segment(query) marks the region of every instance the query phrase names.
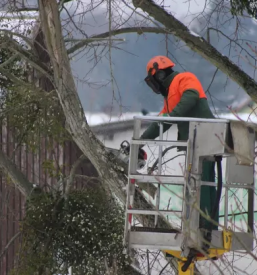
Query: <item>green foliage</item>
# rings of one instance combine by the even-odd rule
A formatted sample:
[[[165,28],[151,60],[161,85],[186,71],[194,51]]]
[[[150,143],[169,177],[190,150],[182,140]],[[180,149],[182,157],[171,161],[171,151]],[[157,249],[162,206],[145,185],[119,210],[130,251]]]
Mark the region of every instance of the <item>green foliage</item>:
[[[40,141],[40,137],[47,136],[49,139],[49,147],[51,147],[51,141],[58,141],[60,144],[66,140],[71,139],[64,127],[64,116],[59,101],[55,96],[55,92],[49,93],[30,90],[23,87],[17,87],[7,92],[9,93],[5,96],[2,110],[4,110],[3,117],[8,117],[8,124],[15,129],[16,140],[27,144],[31,150],[35,150],[39,147]]]
[[[250,16],[256,17],[257,15],[257,1],[255,0],[230,0],[231,8],[231,13],[234,15],[242,15],[245,10]]]
[[[0,47],[0,66],[4,64],[5,63],[4,69],[7,70],[15,76],[19,78],[22,78],[24,74],[24,70],[22,66],[22,62],[20,58],[18,56],[14,58],[14,53],[7,48],[9,47],[4,47]],[[15,86],[15,83],[8,78],[0,73],[0,88],[1,90],[5,95],[8,90],[9,89]],[[4,45],[3,36],[2,38],[0,34],[0,46],[2,46],[3,43]],[[10,62],[10,58],[12,58],[11,60]]]
[[[20,264],[13,270],[13,274],[28,275],[38,272],[41,268],[47,268],[51,274],[63,274],[63,264],[65,263],[68,267],[72,266],[74,273],[78,272],[85,275],[99,275],[104,274],[105,266],[105,259],[110,267],[115,259],[119,270],[118,274],[124,274],[128,266],[128,259],[122,254],[123,222],[123,212],[113,199],[108,199],[103,191],[98,188],[82,190],[72,191],[66,201],[60,195],[54,196],[49,193],[45,193],[36,196],[29,201],[26,206],[26,216],[22,223],[23,240],[20,258],[21,260]]]
[[[24,82],[24,85],[17,83],[9,77],[0,73],[0,103],[1,113],[0,117],[1,121],[8,119],[8,125],[14,129],[15,129],[16,141],[19,143],[26,143],[31,150],[35,150],[39,147],[40,141],[40,137],[47,136],[50,142],[57,141],[61,143],[66,140],[70,140],[70,137],[64,126],[64,115],[55,91],[45,91],[35,86],[34,79],[30,86],[29,81],[30,77],[34,74],[41,75],[36,72],[27,64],[18,57],[15,57],[14,53],[6,47],[4,47],[5,43],[4,37],[0,35],[0,66],[4,64],[4,68],[7,72],[23,82]],[[47,85],[51,87],[50,81],[45,78]],[[48,147],[52,147],[50,143]]]
[[[65,166],[65,164],[63,165],[58,165],[58,169],[56,166],[56,161],[54,160],[46,160],[42,162],[42,167],[44,171],[44,172],[48,173],[49,177],[53,178],[60,179],[61,176],[62,178],[62,170]]]

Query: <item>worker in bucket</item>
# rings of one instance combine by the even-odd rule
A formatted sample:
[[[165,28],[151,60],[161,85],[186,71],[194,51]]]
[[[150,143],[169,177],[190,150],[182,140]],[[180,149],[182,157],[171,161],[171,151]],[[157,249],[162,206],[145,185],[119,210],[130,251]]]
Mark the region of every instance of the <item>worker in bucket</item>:
[[[203,88],[200,82],[194,74],[190,72],[178,72],[173,70],[175,64],[170,59],[165,56],[154,56],[147,64],[147,76],[145,79],[146,84],[153,90],[153,92],[162,96],[164,100],[164,105],[158,116],[181,117],[204,118],[215,118],[210,109],[207,101],[207,97]],[[200,207],[203,212],[211,215],[212,208],[215,202],[216,194],[216,188],[212,186],[202,186],[201,190]],[[202,181],[215,182],[215,162],[209,161],[204,161],[202,169]],[[157,122],[153,122],[140,137],[142,139],[154,139],[159,136],[159,125]],[[189,130],[189,122],[177,122],[178,132],[178,140],[188,140]],[[201,215],[199,227],[204,228],[209,227],[208,221]],[[171,128],[171,124],[163,124],[164,132]],[[217,209],[215,221],[218,222],[218,217],[219,213]],[[213,225],[213,230],[217,230],[217,226]],[[184,150],[186,149],[181,147],[177,150]]]

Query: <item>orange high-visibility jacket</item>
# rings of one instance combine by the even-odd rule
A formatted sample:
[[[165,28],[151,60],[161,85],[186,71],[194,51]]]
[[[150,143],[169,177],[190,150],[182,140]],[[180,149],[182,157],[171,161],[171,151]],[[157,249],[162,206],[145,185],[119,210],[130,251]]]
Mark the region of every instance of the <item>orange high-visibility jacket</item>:
[[[170,85],[167,99],[167,103],[165,99],[164,102],[164,106],[162,110],[159,115],[170,113],[171,113],[180,101],[183,94],[186,90],[194,90],[198,92],[199,96],[199,98],[207,98],[203,88],[200,82],[196,76],[192,73],[188,72],[182,72],[175,76]]]

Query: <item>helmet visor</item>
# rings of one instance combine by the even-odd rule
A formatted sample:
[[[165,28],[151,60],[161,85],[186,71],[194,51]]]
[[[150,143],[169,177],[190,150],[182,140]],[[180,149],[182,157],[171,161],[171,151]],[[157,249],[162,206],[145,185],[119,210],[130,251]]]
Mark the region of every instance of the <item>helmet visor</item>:
[[[152,75],[149,75],[144,79],[146,83],[156,94],[160,94],[160,86],[158,82],[156,81]]]

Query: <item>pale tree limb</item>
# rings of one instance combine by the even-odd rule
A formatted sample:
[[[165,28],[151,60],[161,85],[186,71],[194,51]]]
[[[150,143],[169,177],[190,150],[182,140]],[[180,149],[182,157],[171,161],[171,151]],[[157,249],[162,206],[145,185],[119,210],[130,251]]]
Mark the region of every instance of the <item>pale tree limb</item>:
[[[21,234],[21,232],[16,233],[13,237],[12,237],[3,250],[0,255],[0,259],[6,254],[9,248],[13,243]]]
[[[13,20],[17,19],[15,20],[33,20],[37,19],[37,16],[30,16],[18,15],[16,16],[12,15],[8,16],[8,15],[6,16],[0,16],[1,20],[6,19]]]
[[[73,176],[76,178],[86,179],[85,180],[90,181],[93,180],[98,181],[102,180],[98,177],[88,176],[84,175],[76,174]]]
[[[39,60],[36,57],[33,53],[26,50],[17,42],[9,37],[10,36],[5,35],[3,39],[4,39],[5,42],[8,49],[18,54],[25,60],[28,62],[37,70],[48,77],[50,80],[51,78],[49,71],[49,70],[45,64],[44,64]]]
[[[72,74],[68,56],[63,38],[59,13],[56,1],[48,0],[39,0],[39,9],[42,28],[45,38],[47,48],[53,68],[55,85],[58,96],[65,115],[67,128],[73,139],[79,147],[82,152],[87,156],[97,170],[103,181],[107,190],[111,188],[121,200],[125,204],[125,195],[122,189],[124,185],[124,175],[121,173],[117,173],[113,166],[109,165],[110,161],[110,158],[104,146],[94,135],[87,123],[81,103],[78,96],[74,80]]]
[[[24,88],[31,88],[31,85],[21,80],[10,72],[9,71],[9,70],[4,69],[1,65],[0,68],[0,73],[4,75],[14,82],[18,85],[23,85]]]
[[[79,166],[86,158],[86,157],[84,154],[82,155],[76,160],[71,169],[69,177],[67,180],[66,187],[65,185],[64,192],[65,196],[67,196],[70,190],[72,184],[74,180],[76,171]]]
[[[111,35],[113,36],[121,34],[130,33],[137,33],[140,35],[144,33],[150,33],[163,34],[168,33],[166,29],[155,27],[129,27],[125,28],[121,28],[116,30],[113,30],[93,36],[79,42],[67,50],[67,53],[70,54],[89,44],[90,43],[97,41],[99,41],[99,39],[101,39],[109,37]]]
[[[10,160],[2,150],[0,150],[0,167],[4,170],[6,174],[8,174],[12,181],[15,185],[25,197],[29,197],[33,190],[33,185],[17,167],[14,162]]]
[[[4,67],[9,65],[11,63],[15,61],[15,58],[16,60],[19,56],[20,55],[16,53],[16,54],[12,56],[7,60],[5,62],[1,63],[0,67]]]
[[[222,55],[219,51],[210,44],[202,37],[193,35],[187,27],[173,16],[166,11],[161,7],[157,5],[151,0],[133,0],[133,4],[136,8],[140,8],[150,16],[160,23],[164,25],[167,31],[180,39],[185,42],[188,47],[192,50],[196,52],[211,63],[218,68],[247,92],[247,94],[251,97],[253,101],[257,102],[257,84],[254,79],[242,70],[227,57]]]
[[[127,178],[125,172],[127,168],[110,153],[108,153],[104,145],[99,141],[91,130],[86,120],[82,105],[78,96],[71,70],[70,64],[63,37],[58,9],[56,1],[44,0],[39,0],[39,8],[42,28],[44,35],[48,52],[53,67],[55,86],[66,120],[66,127],[73,139],[80,149],[88,158],[96,169],[100,177],[107,192],[115,194],[124,205],[127,197],[124,189],[127,182]],[[138,188],[136,189],[135,204],[148,209],[154,209],[154,205],[146,200],[142,192]],[[141,220],[143,224],[147,223],[149,226],[154,224],[154,216],[153,219],[146,218]],[[159,219],[165,228],[170,228],[171,226],[168,221]]]
[[[31,47],[33,47],[32,41],[27,37],[17,32],[14,32],[10,30],[6,29],[0,29],[0,33],[2,32],[6,35],[8,34],[12,36],[21,38],[22,39]]]
[[[66,185],[63,183],[66,181],[70,181],[70,184],[69,188],[71,188],[72,185],[75,178],[82,179],[86,181],[86,184],[90,182],[90,181],[101,182],[101,178],[97,177],[84,175],[78,174],[74,174],[72,180],[70,180],[70,175],[67,177],[63,179],[59,180],[59,181],[56,185],[56,190],[61,191],[59,190],[64,190],[65,188],[66,192],[64,193],[68,194],[68,193],[67,189],[62,186]]]
[[[87,44],[93,42],[105,41],[109,41],[109,38],[101,38],[95,37],[97,38],[91,37],[93,38],[88,38],[82,39],[84,38],[79,39],[73,38],[68,38],[64,40],[66,43],[71,42],[81,42]],[[115,39],[110,39],[113,41],[124,41],[126,40],[122,38],[119,38]]]
[[[20,79],[11,73],[9,70],[5,69],[1,66],[0,67],[0,73],[8,78],[12,81],[18,86],[18,85],[24,89],[33,90],[33,91],[39,93],[42,97],[42,94],[43,90],[42,90],[36,86],[31,83],[27,82],[24,81]]]

